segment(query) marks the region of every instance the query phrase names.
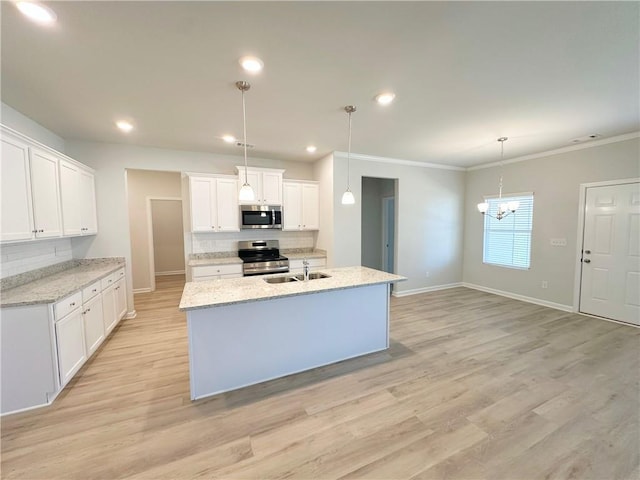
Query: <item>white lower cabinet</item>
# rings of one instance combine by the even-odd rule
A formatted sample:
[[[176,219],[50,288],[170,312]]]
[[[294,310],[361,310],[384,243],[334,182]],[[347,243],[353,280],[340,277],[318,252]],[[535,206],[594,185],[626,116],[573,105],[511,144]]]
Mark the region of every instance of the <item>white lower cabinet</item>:
[[[116,319],[116,323],[120,321],[125,315],[127,311],[126,294],[126,289],[125,280],[126,279],[122,278],[117,281],[115,288],[114,286],[115,294],[115,305]]]
[[[126,281],[124,275],[124,270],[123,268],[102,280],[102,286],[107,288],[102,291],[103,318],[105,334],[109,334],[118,323],[125,315],[127,311],[126,290]]]
[[[243,276],[242,268],[242,264],[223,264],[217,265],[196,266],[192,267],[192,281],[198,281],[215,280],[229,278],[238,278]]]
[[[87,352],[87,357],[90,357],[97,349],[103,341],[105,337],[105,330],[103,321],[102,296],[103,295],[99,294],[83,304],[83,311],[85,334],[85,341]]]
[[[322,268],[326,267],[326,258],[312,258],[308,259],[310,271],[315,271]],[[303,263],[304,259],[289,259],[290,267],[290,273],[303,273]]]
[[[55,325],[60,383],[61,387],[65,385],[81,367],[87,359],[85,344],[84,322],[81,308],[79,305],[76,309],[61,319],[56,321]]]
[[[127,301],[125,272],[123,268],[54,303],[2,308],[0,318],[1,326],[0,371],[0,414],[11,413],[49,404],[98,348],[127,312]]]
[[[115,326],[117,322],[116,313],[116,299],[115,284],[102,291],[103,318],[105,334],[108,335]]]

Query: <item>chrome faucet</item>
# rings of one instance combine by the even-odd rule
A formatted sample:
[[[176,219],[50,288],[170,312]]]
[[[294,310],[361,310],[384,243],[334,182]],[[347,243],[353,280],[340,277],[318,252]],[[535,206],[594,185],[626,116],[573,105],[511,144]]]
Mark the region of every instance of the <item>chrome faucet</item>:
[[[303,271],[304,281],[308,281],[309,279],[309,263],[307,259],[303,259]]]

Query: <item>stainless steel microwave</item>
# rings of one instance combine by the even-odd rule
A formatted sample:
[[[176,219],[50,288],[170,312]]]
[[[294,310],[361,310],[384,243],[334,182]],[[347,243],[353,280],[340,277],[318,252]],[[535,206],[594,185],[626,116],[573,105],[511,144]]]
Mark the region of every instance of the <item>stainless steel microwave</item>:
[[[282,215],[281,206],[255,205],[240,205],[240,211],[241,229],[282,229]]]

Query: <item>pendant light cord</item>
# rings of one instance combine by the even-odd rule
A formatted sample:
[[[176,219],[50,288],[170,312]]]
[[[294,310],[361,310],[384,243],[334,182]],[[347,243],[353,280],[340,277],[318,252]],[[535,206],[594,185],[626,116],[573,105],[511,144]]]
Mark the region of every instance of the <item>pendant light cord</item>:
[[[245,174],[245,185],[249,184],[248,183],[247,162],[247,147],[246,124],[246,113],[245,94],[245,90],[241,90],[242,96],[243,120],[243,138],[244,152]]]
[[[347,165],[348,169],[347,176],[347,190],[350,190],[350,155],[351,147],[352,131],[352,127],[351,118],[352,112],[348,112],[349,125],[348,146],[348,161]]]

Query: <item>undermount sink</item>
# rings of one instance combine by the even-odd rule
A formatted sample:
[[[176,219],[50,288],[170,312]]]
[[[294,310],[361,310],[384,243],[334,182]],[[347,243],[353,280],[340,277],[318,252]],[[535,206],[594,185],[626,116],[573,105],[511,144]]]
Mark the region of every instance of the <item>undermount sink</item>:
[[[274,284],[294,282],[304,282],[304,274],[297,274],[295,275],[291,275],[276,277],[264,278],[265,282]],[[331,276],[320,272],[313,272],[309,274],[309,280],[321,279],[330,277]]]

